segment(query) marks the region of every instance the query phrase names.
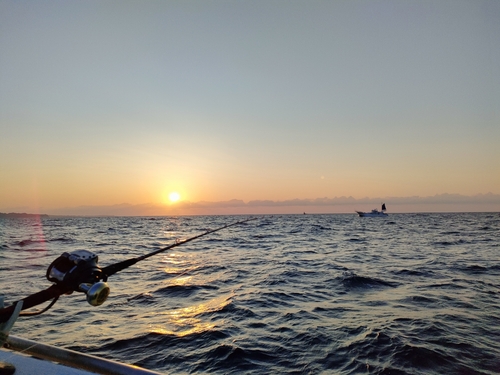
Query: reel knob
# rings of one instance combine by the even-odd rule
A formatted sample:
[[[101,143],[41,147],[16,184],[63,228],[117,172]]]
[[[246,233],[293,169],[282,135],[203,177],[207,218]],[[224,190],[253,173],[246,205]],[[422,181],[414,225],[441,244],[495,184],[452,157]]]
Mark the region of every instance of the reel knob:
[[[79,288],[82,292],[86,293],[86,298],[88,303],[93,306],[99,306],[103,304],[106,300],[110,292],[109,286],[104,282],[99,282],[92,284],[79,284]]]

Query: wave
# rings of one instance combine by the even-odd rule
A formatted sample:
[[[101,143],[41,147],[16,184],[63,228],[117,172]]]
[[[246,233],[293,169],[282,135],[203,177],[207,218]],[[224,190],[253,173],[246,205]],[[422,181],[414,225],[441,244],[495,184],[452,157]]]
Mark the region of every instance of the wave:
[[[346,289],[351,290],[367,290],[377,288],[382,288],[389,287],[394,288],[398,286],[399,284],[395,282],[391,282],[376,278],[361,276],[359,276],[352,272],[345,272],[340,278],[342,284]]]
[[[29,239],[25,240],[22,240],[15,244],[22,247],[28,246],[33,244],[44,243],[47,241],[43,240],[34,240]]]
[[[424,271],[407,269],[403,269],[395,272],[393,272],[397,275],[414,277],[417,276],[422,276],[420,277],[428,276],[428,272]]]
[[[70,243],[74,242],[74,240],[70,238],[60,238],[48,239],[44,238],[42,239],[34,239],[36,240],[30,239],[22,240],[16,243],[17,246],[24,247],[29,246],[34,244],[49,243]]]
[[[184,285],[170,285],[156,290],[153,292],[165,297],[171,297],[171,298],[175,297],[179,298],[180,297],[185,298],[197,293],[201,290],[208,289],[217,289],[217,287],[211,286]]]

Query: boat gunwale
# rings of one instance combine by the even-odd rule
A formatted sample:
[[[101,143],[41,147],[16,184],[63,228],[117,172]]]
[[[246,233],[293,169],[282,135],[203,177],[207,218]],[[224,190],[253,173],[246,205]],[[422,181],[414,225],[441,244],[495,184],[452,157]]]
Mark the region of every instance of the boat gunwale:
[[[10,334],[3,348],[30,355],[35,357],[64,365],[70,367],[98,374],[107,375],[161,375],[161,373],[145,369],[134,365],[126,364],[107,359],[101,358],[96,356],[37,342],[32,340],[26,339],[11,335]]]

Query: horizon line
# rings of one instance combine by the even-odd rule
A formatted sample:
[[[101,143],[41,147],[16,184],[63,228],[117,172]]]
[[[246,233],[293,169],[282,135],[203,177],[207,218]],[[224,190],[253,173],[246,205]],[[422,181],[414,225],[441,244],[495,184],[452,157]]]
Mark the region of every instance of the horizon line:
[[[176,214],[154,215],[117,215],[109,214],[95,215],[73,214],[69,214],[65,215],[61,214],[46,214],[42,213],[38,214],[28,213],[17,213],[13,212],[7,213],[0,212],[0,218],[3,216],[16,215],[20,216],[16,218],[38,218],[42,216],[49,218],[94,218],[121,217],[154,218],[177,217],[181,216],[186,217],[213,216],[264,216],[268,217],[277,216],[298,216],[329,215],[350,215],[357,216],[356,212],[330,212],[318,213],[314,212],[292,213],[273,213],[251,214],[244,213],[234,214]],[[409,215],[452,214],[489,214],[500,213],[500,210],[496,211],[434,211],[412,212],[391,212],[387,217],[394,215]]]
[[[139,204],[124,203],[108,205],[82,205],[78,206],[53,208],[45,207],[12,207],[1,211],[16,212],[35,212],[52,216],[188,216],[211,215],[300,214],[304,213],[315,214],[340,214],[349,213],[362,208],[366,210],[367,207],[358,207],[362,205],[380,205],[385,202],[389,212],[396,213],[491,212],[500,211],[500,194],[488,193],[484,194],[468,195],[446,193],[423,197],[418,196],[374,198],[364,197],[365,198],[344,197],[307,199],[269,200],[256,200],[244,201],[240,199],[234,199],[216,202],[200,201],[196,202],[182,201],[170,204],[143,203]],[[396,208],[395,212],[390,208]]]

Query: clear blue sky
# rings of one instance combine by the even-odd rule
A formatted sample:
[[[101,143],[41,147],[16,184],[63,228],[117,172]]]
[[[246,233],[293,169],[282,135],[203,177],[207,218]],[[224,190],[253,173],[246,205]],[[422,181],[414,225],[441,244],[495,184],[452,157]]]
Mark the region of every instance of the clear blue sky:
[[[500,1],[131,1],[0,1],[0,210],[40,208],[46,210],[83,205],[168,203],[168,193],[178,191],[182,201],[282,200],[350,196],[354,198],[424,196],[447,193],[470,195],[500,192]]]

